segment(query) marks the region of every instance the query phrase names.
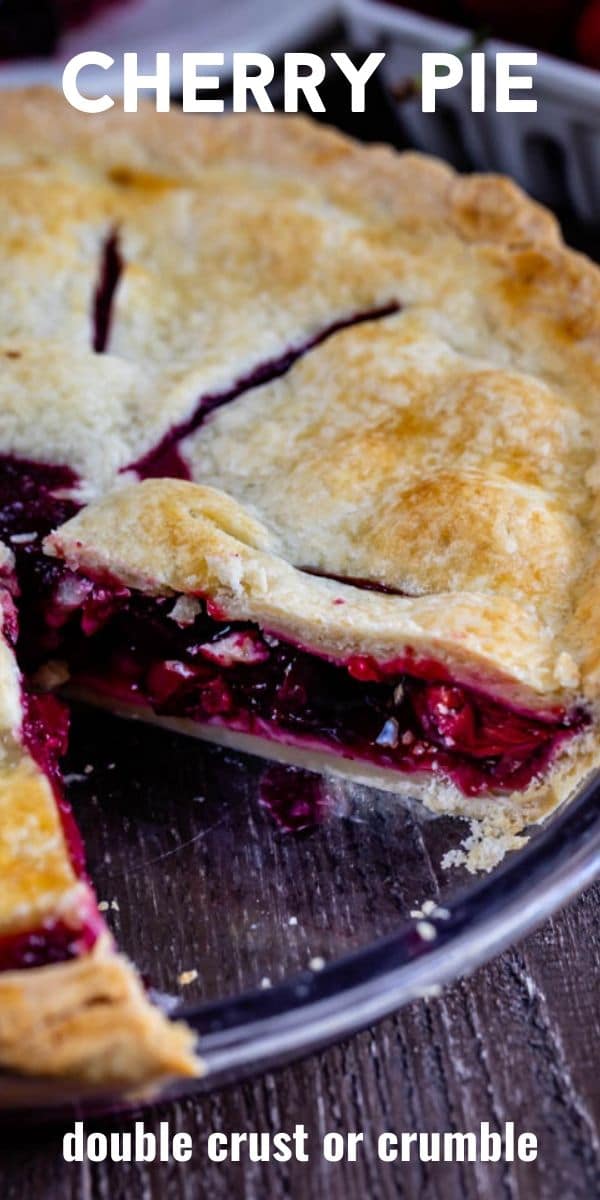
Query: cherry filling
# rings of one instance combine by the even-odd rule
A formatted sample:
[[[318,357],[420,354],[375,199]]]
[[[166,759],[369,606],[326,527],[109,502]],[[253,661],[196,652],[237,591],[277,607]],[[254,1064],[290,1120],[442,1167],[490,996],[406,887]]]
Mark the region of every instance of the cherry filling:
[[[24,747],[51,782],[67,848],[74,872],[87,885],[83,844],[69,805],[63,794],[59,760],[66,753],[68,733],[68,709],[53,695],[36,693],[25,689],[23,695],[23,714],[22,737]],[[0,937],[0,970],[21,969],[66,961],[90,951],[104,926],[90,887],[85,887],[71,923],[63,919],[50,918],[34,930]]]
[[[94,297],[93,318],[93,348],[95,352],[102,353],[106,351],[109,337],[114,298],[123,269],[123,261],[120,253],[118,235],[114,230],[107,238],[105,242],[102,255],[98,282]]]
[[[59,920],[49,920],[34,931],[0,937],[0,971],[15,970],[49,965],[70,960],[89,952],[93,947],[102,928],[101,919],[94,906],[91,910],[88,921],[74,928]]]
[[[56,697],[47,694],[41,695],[25,690],[23,696],[23,714],[22,737],[24,746],[45,775],[51,781],[69,855],[75,874],[87,885],[83,846],[70,806],[62,793],[59,759],[66,752],[68,729],[68,709]],[[90,951],[104,927],[91,888],[86,886],[80,898],[71,922],[65,919],[49,918],[37,929],[0,936],[0,971],[48,965],[69,960]]]
[[[325,780],[315,773],[293,766],[274,763],[268,766],[261,776],[259,791],[259,803],[270,815],[279,829],[285,832],[301,833],[311,830],[326,820],[332,807],[328,798]]]
[[[45,623],[48,597],[53,595],[63,578],[70,575],[65,566],[42,555],[41,542],[46,533],[78,511],[78,505],[70,496],[78,480],[68,468],[48,466],[5,457],[0,459],[0,537],[14,552],[19,614],[18,624],[8,593],[3,599],[4,634],[16,647],[21,665],[28,668],[39,663],[57,643]],[[76,875],[86,883],[83,845],[69,805],[62,792],[59,760],[66,750],[68,729],[68,710],[55,696],[37,693],[27,685],[23,692],[23,745],[52,785],[71,862]],[[73,923],[51,919],[37,930],[0,937],[0,970],[21,968],[66,960],[84,953],[92,947],[103,926],[91,890],[86,888]],[[8,578],[7,585],[14,589],[14,582]]]
[[[46,465],[0,455],[0,539],[13,551],[18,592],[19,628],[17,651],[20,664],[27,675],[55,650],[58,640],[45,620],[47,597],[53,594],[60,581],[69,573],[62,563],[45,556],[42,551],[43,538],[52,530],[75,514],[80,506],[73,496],[78,481],[76,475],[67,467]]]
[[[53,695],[46,693],[42,694],[25,690],[22,697],[23,709],[22,742],[25,748],[51,783],[60,815],[65,839],[73,867],[79,878],[85,875],[85,858],[83,844],[69,805],[62,792],[62,778],[60,770],[60,759],[67,751],[69,719],[68,707]]]
[[[361,655],[342,663],[330,661],[260,630],[249,622],[230,622],[211,615],[205,602],[191,598],[153,598],[80,577],[60,586],[48,601],[45,621],[62,636],[61,654],[67,659],[73,679],[122,703],[149,706],[157,713],[225,727],[287,743],[324,748],[335,754],[410,773],[435,771],[452,779],[466,795],[522,788],[544,770],[557,746],[585,724],[583,714],[520,712],[474,689],[456,684],[440,664],[408,658],[383,665]]]

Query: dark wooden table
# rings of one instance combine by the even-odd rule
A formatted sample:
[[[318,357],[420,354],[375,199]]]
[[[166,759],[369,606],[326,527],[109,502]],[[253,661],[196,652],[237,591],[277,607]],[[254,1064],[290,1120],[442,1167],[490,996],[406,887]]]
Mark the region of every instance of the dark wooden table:
[[[223,1200],[319,1200],[327,1196],[348,1200],[497,1200],[591,1200],[600,1195],[600,1055],[600,983],[600,884],[522,943],[433,1000],[412,1004],[393,1018],[343,1044],[286,1069],[201,1100],[177,1103],[142,1114],[148,1129],[167,1119],[172,1130],[186,1130],[194,1136],[195,1158],[187,1165],[67,1165],[62,1161],[60,1133],[12,1135],[1,1151],[0,1190],[2,1200]],[[536,1163],[508,1165],[446,1164],[381,1164],[373,1147],[380,1131],[477,1129],[483,1119],[496,1126],[507,1120],[538,1135],[539,1153]],[[314,1146],[326,1131],[364,1130],[366,1150],[357,1163],[326,1164],[318,1153],[308,1164],[210,1164],[204,1149],[210,1130],[290,1130],[303,1122]],[[112,1125],[93,1123],[94,1129],[126,1128],[123,1122]]]
[[[148,1129],[167,1119],[172,1129],[191,1132],[195,1148],[193,1161],[186,1165],[105,1164],[94,1166],[64,1164],[61,1152],[61,1130],[4,1133],[0,1162],[0,1200],[217,1200],[306,1200],[310,1198],[443,1200],[591,1200],[600,1195],[600,1007],[600,885],[592,889],[522,943],[434,999],[414,1003],[379,1026],[293,1066],[197,1100],[187,1100],[140,1113]],[[534,1164],[496,1165],[458,1164],[381,1164],[375,1153],[376,1136],[384,1130],[475,1131],[483,1120],[496,1127],[507,1121],[538,1135],[539,1155]],[[364,1131],[365,1145],[357,1163],[326,1164],[317,1150],[308,1164],[212,1164],[206,1159],[206,1138],[212,1130],[290,1130],[303,1123],[315,1148],[326,1131]],[[351,131],[362,137],[398,138],[384,98],[371,96],[367,117],[353,119]],[[570,239],[591,251],[597,250],[588,235],[570,227]],[[343,122],[343,103],[334,96],[327,110]],[[124,1129],[126,1122],[93,1123],[93,1128]]]

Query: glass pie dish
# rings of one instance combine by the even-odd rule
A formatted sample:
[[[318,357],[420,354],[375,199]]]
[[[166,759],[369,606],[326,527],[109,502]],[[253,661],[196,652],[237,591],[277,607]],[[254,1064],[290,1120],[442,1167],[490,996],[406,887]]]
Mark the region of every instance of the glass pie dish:
[[[487,875],[470,875],[461,864],[460,846],[470,834],[466,821],[428,816],[418,807],[362,785],[310,775],[80,707],[76,708],[66,780],[105,917],[142,971],[151,994],[168,1012],[183,1016],[200,1035],[205,1075],[167,1090],[164,1099],[204,1091],[284,1063],[355,1032],[417,997],[434,995],[457,975],[466,973],[519,938],[593,880],[600,869],[600,786],[593,777],[570,804],[532,831],[530,839]],[[128,1110],[116,1097],[67,1085],[0,1075],[0,1118],[3,1123],[61,1119]]]

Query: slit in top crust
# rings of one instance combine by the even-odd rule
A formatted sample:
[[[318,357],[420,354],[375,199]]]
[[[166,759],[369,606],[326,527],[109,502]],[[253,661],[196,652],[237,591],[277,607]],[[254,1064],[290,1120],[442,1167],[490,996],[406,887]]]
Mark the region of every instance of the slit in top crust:
[[[257,366],[248,374],[233,384],[231,388],[219,394],[203,396],[198,402],[191,416],[169,429],[159,443],[140,459],[122,468],[123,471],[132,470],[142,479],[164,477],[189,478],[189,468],[179,450],[180,443],[191,434],[198,430],[212,411],[230,403],[246,393],[286,374],[297,361],[340,331],[384,318],[400,311],[401,305],[394,300],[385,305],[338,319],[302,344],[284,351],[280,356]]]
[[[114,299],[124,265],[120,254],[118,230],[114,230],[107,236],[102,251],[98,281],[94,297],[93,316],[93,348],[96,353],[105,353],[108,347]]]

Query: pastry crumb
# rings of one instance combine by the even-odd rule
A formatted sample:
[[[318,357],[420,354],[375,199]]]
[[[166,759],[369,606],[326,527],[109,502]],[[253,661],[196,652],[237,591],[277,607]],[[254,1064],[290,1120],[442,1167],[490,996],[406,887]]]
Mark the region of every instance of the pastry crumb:
[[[199,600],[195,597],[182,595],[178,598],[167,616],[179,625],[183,627],[193,624],[194,620],[200,612],[201,608]]]
[[[325,959],[320,956],[313,956],[309,961],[308,965],[310,970],[314,972],[318,972],[323,970],[325,966]]]
[[[566,652],[562,652],[558,657],[555,665],[554,674],[556,681],[561,687],[568,688],[574,688],[578,686],[580,682],[580,672],[578,667],[571,655]]]
[[[523,833],[501,832],[491,818],[487,820],[471,820],[470,825],[470,833],[465,837],[460,846],[447,851],[442,857],[441,865],[444,870],[463,867],[470,873],[489,872],[500,863],[508,852],[521,849],[530,838]]]
[[[269,977],[266,976],[261,979],[260,984],[260,988],[264,990],[268,989],[272,987],[272,983]]]
[[[442,994],[442,985],[435,983],[425,986],[420,992],[421,998],[425,1000],[438,997]]]
[[[198,971],[195,969],[190,969],[180,973],[178,977],[178,982],[180,986],[184,987],[194,982],[198,977]]]
[[[447,920],[450,916],[450,911],[446,907],[439,905],[435,900],[427,899],[422,902],[420,907],[410,910],[410,916],[414,919],[421,919],[429,917],[433,917],[439,920]]]
[[[416,929],[420,937],[425,941],[433,941],[437,936],[437,931],[434,925],[430,921],[424,920],[419,920],[416,925]]]
[[[288,925],[291,926],[297,926],[298,924],[298,918],[295,916],[291,916],[288,920]]]

